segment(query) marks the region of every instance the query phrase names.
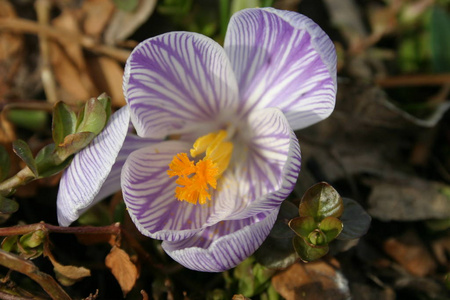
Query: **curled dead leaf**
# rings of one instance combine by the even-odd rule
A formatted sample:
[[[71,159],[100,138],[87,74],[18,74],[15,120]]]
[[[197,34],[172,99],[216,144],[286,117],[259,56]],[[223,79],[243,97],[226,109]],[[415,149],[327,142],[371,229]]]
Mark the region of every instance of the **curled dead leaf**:
[[[82,267],[72,266],[71,265],[67,266],[62,265],[54,261],[53,261],[55,276],[56,274],[56,278],[62,285],[66,286],[70,286],[72,285],[83,278],[91,276],[90,270],[86,268]]]
[[[114,246],[106,257],[105,262],[106,266],[109,268],[121,287],[124,297],[134,286],[138,277],[139,277],[138,270],[135,264],[131,260],[129,255],[123,250],[115,246]]]
[[[272,277],[272,284],[276,291],[283,297],[288,300],[297,300],[301,299],[316,300],[330,300],[349,299],[349,289],[347,280],[339,270],[338,262],[334,259],[329,262],[323,261],[318,261],[306,264],[300,263],[294,264],[285,270]]]

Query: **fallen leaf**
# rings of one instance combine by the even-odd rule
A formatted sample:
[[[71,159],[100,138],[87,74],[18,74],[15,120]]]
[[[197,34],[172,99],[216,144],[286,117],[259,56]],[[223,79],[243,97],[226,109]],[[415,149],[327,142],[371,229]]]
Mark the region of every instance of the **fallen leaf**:
[[[112,273],[120,285],[122,290],[125,298],[126,295],[134,286],[138,277],[139,277],[138,270],[135,264],[133,264],[128,254],[123,250],[115,246],[114,246],[106,257],[105,262],[106,266],[110,269]]]
[[[300,263],[294,264],[287,269],[279,273],[272,277],[272,285],[279,294],[287,300],[298,300],[302,299],[315,300],[341,300],[350,298],[347,280],[340,271],[338,262],[333,259],[329,262],[319,261],[306,264]]]
[[[82,3],[81,9],[83,16],[83,22],[82,26],[85,33],[95,38],[100,38],[104,31],[104,30],[111,18],[111,17],[115,10],[115,5],[109,0],[87,0]]]
[[[72,266],[71,265],[67,266],[62,265],[54,261],[52,261],[52,262],[54,266],[54,270],[56,277],[56,278],[62,285],[66,286],[70,286],[72,285],[83,278],[91,276],[90,270],[86,268],[82,267]]]
[[[117,107],[123,107],[126,103],[122,90],[123,68],[117,61],[111,58],[104,56],[97,56],[95,57],[91,57],[88,61],[88,68],[91,75],[98,89],[106,93],[111,96],[112,106]]]
[[[399,221],[413,221],[431,219],[444,219],[450,217],[450,186],[436,182],[431,182],[415,177],[406,177],[402,180],[392,180],[388,182],[380,182],[376,181],[372,182],[372,190],[369,199],[369,206],[368,211],[371,216],[386,221],[392,220]]]
[[[416,276],[424,276],[433,272],[437,266],[431,255],[424,244],[419,238],[416,233],[412,231],[410,231],[398,238],[391,237],[384,242],[383,247],[386,253],[406,269],[410,273]]]

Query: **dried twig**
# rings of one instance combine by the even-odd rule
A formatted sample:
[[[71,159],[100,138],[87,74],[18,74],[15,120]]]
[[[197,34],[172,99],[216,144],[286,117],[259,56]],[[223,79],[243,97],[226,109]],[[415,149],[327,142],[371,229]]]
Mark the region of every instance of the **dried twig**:
[[[41,78],[46,96],[49,103],[56,103],[58,98],[57,93],[56,82],[54,76],[51,66],[50,55],[50,46],[48,38],[45,34],[38,34],[39,38],[40,54],[42,63],[41,72]],[[35,6],[39,23],[44,26],[49,24],[50,20],[50,15],[51,3],[47,0],[36,0]]]
[[[21,273],[29,277],[38,283],[48,294],[52,299],[65,300],[71,300],[70,296],[63,290],[51,276],[47,274],[40,271],[33,263],[14,254],[5,251],[0,249],[0,265],[10,269]]]
[[[376,82],[379,86],[387,88],[391,87],[406,86],[437,86],[445,84],[450,84],[450,74],[420,74],[418,75],[405,75],[389,77],[376,80]]]

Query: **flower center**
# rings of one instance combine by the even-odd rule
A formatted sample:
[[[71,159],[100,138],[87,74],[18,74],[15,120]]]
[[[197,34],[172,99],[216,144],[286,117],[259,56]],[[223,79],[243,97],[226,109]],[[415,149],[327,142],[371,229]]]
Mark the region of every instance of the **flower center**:
[[[167,173],[170,177],[178,176],[176,182],[178,185],[175,190],[175,195],[178,200],[185,201],[195,204],[205,204],[207,200],[211,200],[210,190],[217,188],[217,181],[228,166],[231,156],[233,150],[233,146],[232,142],[226,140],[228,133],[224,130],[207,134],[197,139],[194,143],[190,153],[191,157],[194,158],[199,155],[205,153],[204,158],[197,161],[196,163],[188,157],[187,153],[179,153],[175,155],[169,166]]]

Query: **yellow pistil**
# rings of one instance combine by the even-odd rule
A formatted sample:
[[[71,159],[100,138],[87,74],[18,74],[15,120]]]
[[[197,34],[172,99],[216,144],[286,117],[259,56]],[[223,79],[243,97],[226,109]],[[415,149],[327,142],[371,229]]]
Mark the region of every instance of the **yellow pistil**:
[[[185,201],[195,204],[205,204],[207,200],[211,200],[210,190],[217,188],[217,181],[228,166],[231,156],[233,148],[233,144],[225,140],[227,136],[227,131],[221,130],[201,137],[196,140],[190,152],[191,157],[194,158],[200,154],[206,153],[204,158],[195,163],[189,159],[187,153],[179,153],[175,155],[172,161],[169,165],[169,169],[166,173],[171,177],[178,176],[176,182],[178,185],[175,190],[175,195],[178,200]]]

